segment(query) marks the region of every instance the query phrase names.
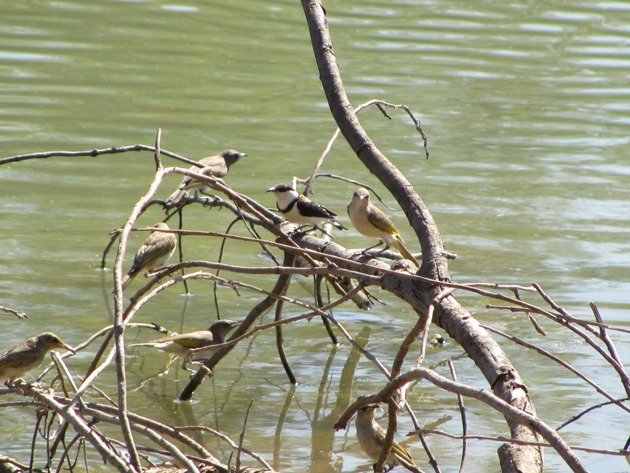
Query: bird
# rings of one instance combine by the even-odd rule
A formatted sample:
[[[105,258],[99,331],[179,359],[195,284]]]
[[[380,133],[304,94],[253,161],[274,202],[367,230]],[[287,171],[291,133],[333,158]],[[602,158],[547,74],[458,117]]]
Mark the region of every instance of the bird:
[[[396,248],[404,258],[411,260],[417,266],[419,266],[419,262],[404,245],[404,242],[399,232],[389,217],[377,207],[370,203],[370,194],[367,189],[360,187],[354,191],[351,201],[347,207],[348,214],[353,225],[359,233],[369,237],[375,237],[385,244],[383,251],[391,247]]]
[[[175,251],[177,244],[177,236],[172,233],[164,233],[159,230],[169,230],[169,226],[165,222],[161,222],[154,225],[155,230],[153,230],[135,254],[133,263],[122,282],[122,290],[126,289],[135,276],[141,273],[148,274],[165,265]]]
[[[279,184],[266,190],[266,192],[271,192],[275,195],[277,200],[276,207],[285,219],[301,226],[306,226],[311,225],[316,228],[321,229],[322,225],[330,224],[339,229],[346,229],[336,218],[336,214],[322,205],[313,201],[305,196],[297,192],[297,190],[291,186],[286,184]]]
[[[131,344],[130,347],[149,346],[162,350],[172,356],[183,356],[183,361],[182,369],[187,369],[187,356],[191,350],[220,344],[225,342],[225,338],[227,334],[231,329],[240,324],[240,322],[231,320],[220,320],[210,325],[207,330],[203,330],[171,335],[147,342]]]
[[[429,343],[434,346],[444,346],[445,342],[445,338],[440,334],[438,333],[432,335],[429,340]]]
[[[48,351],[57,348],[63,348],[73,353],[76,353],[73,347],[66,344],[56,335],[50,332],[46,332],[39,335],[32,337],[21,343],[0,354],[0,380],[4,380],[8,384],[13,384],[17,378],[34,369],[40,366],[44,359]]]
[[[357,435],[360,445],[366,454],[373,460],[377,462],[380,456],[386,435],[386,430],[378,424],[374,418],[374,411],[379,408],[379,404],[369,404],[360,408],[357,414],[355,425]],[[408,450],[397,442],[393,441],[385,463],[391,465],[390,469],[397,465],[401,465],[413,472],[420,472],[420,469],[411,456]]]
[[[227,149],[216,155],[203,158],[197,162],[203,165],[202,168],[193,165],[188,169],[191,171],[199,172],[205,175],[222,178],[226,176],[231,166],[239,160],[248,154],[231,149]],[[170,195],[167,199],[167,204],[174,205],[178,204],[183,197],[191,190],[202,191],[207,187],[202,182],[186,175],[182,180],[177,190]]]

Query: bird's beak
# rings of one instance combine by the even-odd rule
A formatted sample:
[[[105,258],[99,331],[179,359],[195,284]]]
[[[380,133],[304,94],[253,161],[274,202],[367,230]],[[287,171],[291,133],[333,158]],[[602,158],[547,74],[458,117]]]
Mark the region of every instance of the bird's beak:
[[[69,351],[73,354],[76,354],[76,350],[72,347],[64,343],[62,343],[62,348],[64,348]]]
[[[240,158],[248,156],[246,153],[241,152],[239,155]]]
[[[276,186],[272,187],[266,190],[266,192],[273,192],[275,191],[275,187]]]

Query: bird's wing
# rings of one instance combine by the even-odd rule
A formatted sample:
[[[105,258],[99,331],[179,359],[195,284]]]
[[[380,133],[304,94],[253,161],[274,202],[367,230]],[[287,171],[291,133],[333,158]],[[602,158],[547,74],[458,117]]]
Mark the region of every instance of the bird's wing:
[[[129,271],[130,275],[150,265],[155,261],[167,255],[172,251],[177,240],[175,236],[171,234],[167,234],[158,232],[154,232],[149,236],[145,242],[136,253],[132,267]]]
[[[217,177],[224,177],[228,171],[228,167],[224,157],[221,155],[217,155],[213,156],[209,156],[198,161],[205,166],[202,171],[205,174],[211,174]]]
[[[9,357],[13,358],[21,356],[25,352],[26,352],[35,347],[37,343],[36,340],[37,337],[31,337],[25,341],[16,345],[11,348],[0,353],[0,360],[3,361]]]
[[[209,343],[211,343],[213,337],[212,333],[206,330],[200,330],[202,331],[197,331],[178,334],[177,333],[149,341],[130,345],[131,346],[151,346],[164,344],[172,342],[176,342],[178,344],[187,348],[197,348]]]
[[[200,331],[190,332],[172,336],[171,341],[175,342],[180,345],[186,348],[191,349],[203,347],[212,344],[213,336],[211,332],[204,330]]]
[[[0,354],[0,380],[7,377],[21,376],[25,372],[30,370],[41,364],[48,350],[40,350],[34,349],[35,342],[30,339],[25,342],[18,345]]]
[[[300,194],[297,201],[298,210],[299,209],[301,214],[308,217],[312,217],[327,218],[334,219],[337,215],[322,205],[315,202],[307,198]]]
[[[0,367],[3,367],[5,365],[12,365],[12,363],[20,359],[23,355],[27,348],[22,343],[18,346],[10,349],[0,354]]]
[[[370,205],[368,208],[368,219],[370,223],[379,229],[389,234],[394,235],[398,235],[399,233],[397,229],[389,217],[376,206]]]
[[[216,155],[200,159],[198,163],[204,166],[203,168],[194,165],[189,168],[190,171],[211,175],[218,177],[224,177],[227,173],[228,168],[224,158],[220,155]],[[178,194],[183,194],[183,191],[188,190],[194,179],[186,175],[182,180],[177,191],[174,192],[168,200],[177,200],[178,197],[182,197]]]

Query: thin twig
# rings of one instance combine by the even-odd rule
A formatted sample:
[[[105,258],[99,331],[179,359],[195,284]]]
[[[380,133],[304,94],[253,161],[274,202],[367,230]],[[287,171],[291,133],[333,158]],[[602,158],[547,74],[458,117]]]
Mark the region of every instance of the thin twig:
[[[538,333],[543,336],[546,336],[546,333],[542,327],[536,320],[533,316],[529,311],[525,312],[528,317],[528,319]],[[512,291],[516,299],[521,300],[519,288],[512,288]]]
[[[381,473],[391,449],[394,439],[394,435],[397,430],[397,403],[390,397],[387,402],[388,406],[388,426],[379,457],[374,467],[374,472]]]
[[[283,342],[282,325],[278,324],[275,328],[276,338],[276,345],[279,357],[285,371],[289,380],[292,385],[297,385],[297,381],[294,374],[292,370],[284,349]],[[278,322],[282,320],[282,311],[284,303],[284,299],[280,299],[276,301],[276,306],[274,322]]]
[[[182,432],[189,431],[195,431],[206,432],[211,434],[221,439],[227,443],[231,448],[236,449],[238,448],[238,444],[236,443],[229,437],[223,433],[211,428],[207,426],[178,426],[177,430]],[[258,461],[262,465],[269,470],[273,470],[272,466],[267,462],[258,454],[246,448],[241,446],[241,451],[245,453],[253,458]]]
[[[29,466],[28,470],[29,472],[33,470],[34,463],[35,451],[37,436],[42,419],[45,414],[38,412],[36,415],[36,420],[34,428],[31,442],[30,453]]]
[[[350,183],[355,185],[361,187],[368,189],[373,196],[383,205],[389,209],[393,210],[394,208],[387,204],[376,189],[368,184],[364,182],[342,176],[336,174],[328,173],[317,173],[314,178],[325,177],[332,179]],[[299,183],[305,182],[309,182],[302,179],[298,179]],[[312,194],[312,191],[308,192]],[[306,190],[305,193],[306,196]]]
[[[505,333],[491,326],[484,324],[480,324],[484,329],[508,339],[526,348],[531,349],[544,356],[552,360],[573,373],[580,378],[589,384],[598,392],[610,401],[630,413],[630,407],[625,406],[623,403],[617,401],[614,397],[584,374],[565,361],[549,352],[537,346],[524,341],[517,337]]]
[[[246,410],[242,428],[241,432],[239,436],[238,448],[236,454],[236,461],[235,468],[238,473],[240,470],[240,462],[241,462],[240,458],[244,440],[247,422],[253,402],[253,398],[249,404]]]
[[[19,319],[24,319],[28,318],[28,315],[24,312],[2,305],[0,305],[0,311],[1,311],[14,315]]]
[[[83,151],[53,151],[11,156],[4,158],[0,158],[0,166],[25,160],[38,159],[45,159],[55,157],[94,157],[112,154],[117,154],[126,153],[132,151],[142,151],[155,152],[155,147],[145,145],[138,144],[119,147],[112,147],[101,149],[95,149]],[[172,152],[165,150],[161,150],[161,154],[165,155],[190,165],[202,167],[198,162],[184,157]]]
[[[628,401],[630,398],[621,398],[623,399],[618,399],[614,401],[608,401],[597,404],[586,409],[581,412],[565,422],[559,426],[556,430],[558,431],[562,429],[571,423],[577,420],[586,414],[594,410],[611,404],[615,404]]]
[[[615,360],[619,367],[618,373],[619,371],[620,378],[626,392],[626,393],[630,393],[630,381],[624,365],[612,339],[610,338],[606,329],[603,325],[603,319],[598,308],[594,302],[589,302],[589,305],[598,323],[600,323],[600,337],[605,343],[612,358]]]
[[[220,321],[221,318],[218,296],[218,281],[215,281],[213,285],[213,299],[215,306],[217,317]],[[228,238],[224,237],[221,240],[221,244],[219,250],[218,262],[222,262],[226,243]],[[229,234],[232,228],[232,227],[241,219],[237,217],[231,221],[226,229],[225,233]],[[221,269],[217,268],[215,275],[219,276]]]
[[[28,394],[44,404],[61,416],[67,422],[79,433],[81,433],[92,445],[99,454],[113,467],[119,471],[127,473],[134,470],[132,466],[124,461],[115,451],[110,448],[82,418],[78,416],[72,408],[67,408],[51,395],[31,385],[28,389]]]
[[[363,110],[375,104],[387,118],[390,118],[383,107],[398,109],[402,108],[409,115],[413,122],[416,129],[420,134],[423,140],[423,144],[427,160],[429,156],[427,141],[427,137],[422,128],[420,123],[413,114],[408,106],[404,104],[397,105],[375,99],[374,99],[360,105],[354,109],[354,113],[357,114]],[[340,133],[340,129],[337,127],[331,138],[328,142],[306,184],[304,195],[312,193],[313,182],[321,167],[325,159],[331,151],[333,145]]]
[[[467,422],[466,411],[463,398],[460,394],[457,394],[458,406],[460,411],[460,415],[462,426],[462,450],[459,471],[461,473],[464,471],[464,465],[466,457],[467,445],[466,439],[467,431]],[[453,381],[457,382],[457,377],[455,369],[454,364],[451,359],[448,359],[448,364],[451,375]]]
[[[324,304],[321,292],[321,285],[323,277],[319,275],[314,277],[314,290],[316,301],[317,307],[322,308]],[[337,345],[338,341],[336,336],[332,330],[329,322],[327,318],[322,318],[322,321],[329,336],[333,344],[333,345]]]
[[[547,448],[554,448],[554,446],[549,443],[539,442],[529,442],[500,436],[496,437],[477,435],[454,435],[441,430],[431,429],[422,429],[422,432],[426,434],[433,434],[447,437],[452,439],[473,440],[480,440],[505,443],[506,442],[517,445],[533,446]],[[611,450],[597,449],[586,447],[567,445],[569,449],[593,454],[597,454],[613,456],[621,456],[630,457],[630,452]],[[417,432],[411,432],[407,435],[412,435]]]
[[[177,244],[179,262],[183,262],[183,257],[184,251],[182,234],[180,232],[177,236],[178,240],[178,246]],[[178,219],[178,229],[182,231],[184,223],[183,220],[183,212],[180,206],[177,211]],[[184,279],[184,293],[189,294],[188,282]],[[183,268],[181,271],[182,275],[184,274]]]
[[[538,284],[534,284],[534,286],[542,297],[549,303],[552,308],[561,314],[557,321],[578,335],[610,364],[624,382],[623,383],[624,388],[628,397],[630,397],[630,383],[627,382],[628,378],[624,368],[618,361],[607,353],[585,332],[571,325],[568,320],[570,316],[567,311],[558,305],[551,297],[546,294]],[[591,325],[588,325],[584,328],[591,333],[595,333],[595,332]],[[604,323],[598,321],[600,331]]]

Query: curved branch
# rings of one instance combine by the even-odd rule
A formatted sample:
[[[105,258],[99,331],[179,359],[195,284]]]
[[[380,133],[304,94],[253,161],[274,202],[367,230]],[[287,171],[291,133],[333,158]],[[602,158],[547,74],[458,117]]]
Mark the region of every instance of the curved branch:
[[[323,8],[318,0],[301,0],[309,28],[313,48],[322,84],[332,115],[345,138],[358,157],[370,172],[375,175],[392,194],[403,210],[416,234],[422,249],[423,258],[420,274],[440,280],[450,280],[443,252],[443,247],[437,227],[431,215],[412,185],[405,177],[383,154],[373,142],[361,125],[346,94],[336,60]]]
[[[415,368],[394,379],[377,394],[361,397],[346,409],[335,426],[337,430],[344,429],[354,413],[362,406],[374,402],[386,402],[400,387],[416,380],[425,379],[436,386],[453,393],[479,400],[502,414],[517,423],[530,426],[540,434],[559,454],[574,472],[589,473],[583,465],[556,431],[536,417],[520,409],[514,407],[487,390],[481,389],[450,380],[427,368]]]
[[[411,184],[381,152],[363,129],[346,95],[327,26],[326,14],[318,0],[301,0],[308,25],[313,49],[322,84],[332,115],[345,138],[357,156],[369,171],[376,176],[391,193],[403,210],[419,241],[424,256],[418,274],[440,281],[449,281],[450,277],[440,235],[432,216]],[[526,388],[518,373],[500,347],[479,324],[453,297],[449,296],[439,302],[435,307],[434,322],[442,328],[466,350],[468,355],[477,365],[492,387],[497,396],[534,415],[535,410]],[[381,286],[402,298],[421,316],[425,314],[431,302],[442,290],[439,284],[429,284],[418,281],[404,281],[401,277],[384,275]],[[506,445],[500,451],[502,471],[542,471],[542,454],[537,448]],[[529,426],[520,424],[511,417],[506,417],[513,438],[530,441],[537,439],[537,433]]]

